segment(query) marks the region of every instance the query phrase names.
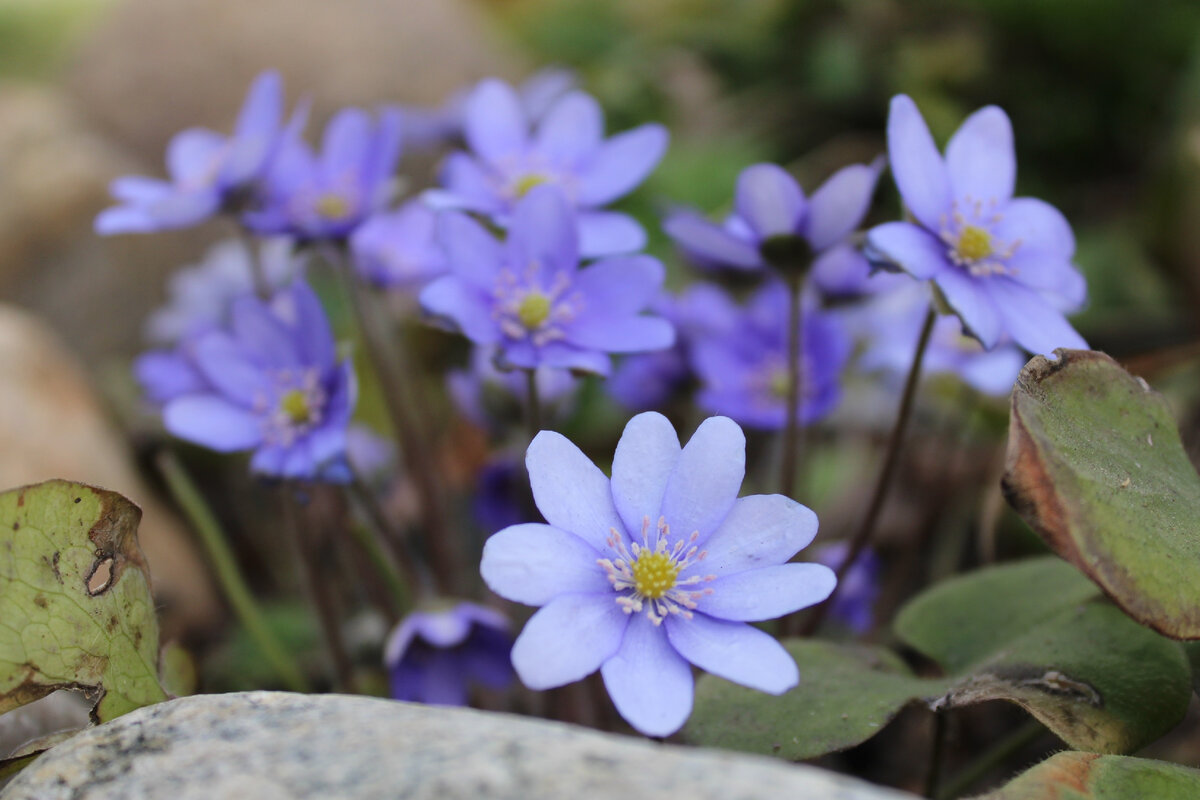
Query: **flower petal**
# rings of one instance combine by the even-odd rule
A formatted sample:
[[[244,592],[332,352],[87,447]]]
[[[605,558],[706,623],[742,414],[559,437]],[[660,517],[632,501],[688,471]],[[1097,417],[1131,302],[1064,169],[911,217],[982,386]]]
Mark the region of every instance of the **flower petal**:
[[[485,543],[480,569],[484,581],[493,592],[509,600],[533,606],[542,606],[561,594],[586,592],[591,593],[611,592],[612,588],[603,570],[596,562],[603,556],[579,537],[551,526],[538,523],[526,523],[507,527],[491,536]]]
[[[815,513],[805,506],[783,495],[752,495],[738,499],[724,521],[703,546],[708,555],[697,567],[700,571],[720,576],[757,568],[784,563],[812,541],[818,531],[818,521]]]
[[[216,169],[219,165],[221,156],[226,143],[225,137],[213,131],[201,128],[191,128],[183,131],[174,136],[168,144],[166,159],[168,173],[174,182],[197,186],[214,184],[217,177]]]
[[[599,350],[612,353],[634,353],[661,350],[671,347],[675,341],[674,327],[665,319],[648,316],[628,316],[616,318],[604,318],[590,314],[587,318],[570,323],[566,335],[567,341],[582,348]]]
[[[333,365],[337,356],[335,343],[331,326],[319,299],[310,286],[302,280],[296,280],[288,290],[295,310],[295,323],[293,327],[296,343],[299,348],[301,358],[306,365],[314,365],[321,369],[326,369]]]
[[[505,206],[487,172],[468,153],[450,153],[440,170],[439,179],[445,190],[430,189],[422,194],[422,200],[433,209],[462,208],[488,214],[499,214]]]
[[[756,270],[764,265],[757,246],[734,235],[723,227],[712,222],[691,210],[680,210],[669,215],[662,225],[663,229],[689,257],[717,265]]]
[[[747,624],[714,619],[703,614],[694,614],[690,620],[677,615],[669,616],[665,622],[669,641],[678,653],[693,664],[710,673],[751,688],[776,695],[784,693],[799,683],[799,672],[794,660],[774,637]]]
[[[797,182],[787,171],[774,164],[763,163],[754,165],[743,170],[738,179],[735,196],[735,206],[738,216],[748,224],[759,239],[765,239],[778,235],[789,235],[798,233],[807,209],[804,194]]]
[[[871,166],[859,164],[843,168],[830,177],[810,198],[805,226],[805,234],[814,251],[822,251],[843,239],[861,223],[868,210],[879,175],[879,170]]]
[[[662,503],[662,513],[677,535],[685,536],[694,531],[699,532],[701,543],[721,524],[735,503],[745,473],[745,437],[740,427],[730,418],[717,416],[704,420],[681,452],[676,468],[668,480]]]
[[[577,200],[580,206],[591,207],[604,205],[624,195],[640,184],[659,162],[665,152],[669,137],[665,127],[658,124],[646,124],[614,136],[605,141],[585,163],[580,165]]]
[[[479,223],[462,213],[446,211],[438,215],[435,224],[437,240],[444,249],[450,268],[457,276],[473,286],[489,292],[494,290],[502,262],[502,247],[492,235]]]
[[[423,289],[419,296],[419,302],[425,312],[450,323],[476,344],[489,345],[498,343],[502,338],[498,327],[491,314],[491,307],[479,290],[456,276],[445,276],[434,281]]]
[[[1004,329],[991,292],[999,280],[986,278],[978,279],[966,275],[956,267],[940,272],[934,281],[950,306],[962,321],[964,332],[978,339],[986,350],[994,347]]]
[[[928,230],[938,230],[941,216],[950,207],[953,197],[946,167],[924,120],[914,102],[907,95],[896,95],[891,102],[887,126],[889,161],[898,189],[907,208]]]
[[[1014,248],[1014,253],[1009,262],[1020,274],[1023,261],[1031,260],[1041,264],[1050,261],[1069,263],[1075,253],[1075,239],[1070,225],[1063,215],[1053,206],[1036,198],[1015,198],[1005,206],[993,232],[1000,244]],[[1017,277],[1021,282],[1036,287],[1056,285],[1058,276],[1044,275],[1035,272],[1027,276]]]
[[[529,191],[517,204],[504,247],[505,263],[519,273],[534,265],[544,275],[560,271],[572,273],[577,269],[579,260],[579,239],[574,214],[561,190],[550,184],[542,184]]]
[[[633,417],[626,425],[616,448],[612,468],[611,492],[615,506],[631,536],[636,534],[641,530],[645,517],[654,527],[661,512],[662,502],[668,480],[680,457],[681,448],[676,432],[668,419],[658,412],[646,412]]]
[[[643,249],[647,241],[645,230],[633,217],[619,212],[601,211],[577,210],[576,217],[580,254],[586,258],[596,258],[630,253]]]
[[[254,295],[241,295],[232,302],[230,313],[232,333],[241,348],[261,367],[299,367],[300,363],[297,345],[287,328],[270,308]],[[276,297],[288,299],[285,293],[281,293]]]
[[[621,646],[630,618],[614,600],[613,594],[565,594],[550,602],[532,616],[514,644],[511,655],[513,665],[525,686],[536,690],[549,689],[579,680],[593,672],[614,655]]]
[[[557,341],[546,345],[538,350],[534,357],[522,361],[514,358],[513,363],[518,366],[550,367],[570,370],[576,372],[591,373],[606,377],[610,374],[612,367],[611,360],[608,354],[589,349],[582,349],[566,342]],[[514,352],[514,347],[505,347],[505,357]]]
[[[272,149],[277,143],[276,139],[283,112],[283,89],[281,76],[273,70],[259,74],[250,87],[236,123],[229,153],[222,171],[222,179],[229,185],[236,185],[251,179],[264,166]]]
[[[261,420],[254,414],[215,395],[187,395],[167,403],[163,410],[163,426],[175,436],[219,452],[232,452],[248,449],[258,444],[262,438]]]
[[[643,310],[657,294],[665,279],[665,270],[661,262],[649,256],[640,255],[624,257],[613,257],[599,261],[580,271],[575,279],[575,288],[586,301],[584,315],[596,308],[607,318],[631,315]]]
[[[494,163],[509,155],[523,150],[527,140],[527,123],[517,94],[507,83],[494,79],[489,79],[480,83],[467,99],[465,107],[464,136],[471,149],[486,161]]]
[[[918,226],[904,222],[891,222],[874,227],[867,234],[867,252],[870,259],[887,261],[918,279],[929,279],[949,268],[946,245],[937,238]]]
[[[1062,312],[1047,302],[1034,291],[1011,280],[997,279],[990,288],[1005,329],[1015,342],[1028,351],[1035,354],[1052,355],[1054,348],[1088,349],[1086,342],[1067,321]]]
[[[538,128],[536,148],[544,155],[557,164],[573,165],[599,147],[603,137],[603,113],[598,102],[588,94],[580,91],[573,91],[553,103]]]
[[[699,611],[719,619],[750,622],[772,619],[812,605],[827,599],[836,584],[835,573],[824,565],[811,563],[787,563],[720,577],[706,584],[713,592],[697,600]]]
[[[551,525],[580,537],[598,551],[606,552],[610,529],[622,530],[623,524],[613,504],[608,478],[572,443],[562,435],[551,431],[540,431],[527,449],[526,464],[536,505]]]
[[[1015,184],[1016,162],[1011,123],[1004,111],[997,106],[987,106],[977,111],[965,120],[947,144],[945,162],[954,198],[986,202],[992,199],[1003,203],[1011,198]]]
[[[629,625],[617,654],[603,663],[601,671],[607,690],[621,716],[638,731],[649,736],[667,736],[678,730],[689,717],[693,704],[694,684],[690,665],[667,641],[666,631],[650,622],[645,614],[636,614]]]
[[[246,408],[252,407],[258,399],[265,397],[270,388],[270,381],[264,371],[249,360],[245,351],[236,340],[224,331],[216,330],[202,336],[196,340],[192,348],[192,362],[204,380],[227,398]]]

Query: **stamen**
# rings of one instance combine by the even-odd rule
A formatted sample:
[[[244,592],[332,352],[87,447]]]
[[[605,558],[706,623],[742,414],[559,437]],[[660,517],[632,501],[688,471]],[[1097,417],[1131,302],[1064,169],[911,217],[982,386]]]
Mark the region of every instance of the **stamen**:
[[[605,541],[618,558],[599,558],[596,563],[604,570],[617,596],[614,601],[628,614],[639,613],[644,609],[652,624],[659,625],[670,615],[691,619],[701,597],[712,594],[712,588],[695,589],[691,588],[716,579],[714,575],[692,575],[681,579],[680,575],[693,564],[705,558],[707,551],[698,551],[699,531],[694,531],[687,537],[671,542],[669,525],[662,516],[655,527],[657,536],[653,545],[649,542],[650,520],[648,516],[643,518],[641,534],[643,544],[633,541],[627,544],[623,535],[613,527]]]

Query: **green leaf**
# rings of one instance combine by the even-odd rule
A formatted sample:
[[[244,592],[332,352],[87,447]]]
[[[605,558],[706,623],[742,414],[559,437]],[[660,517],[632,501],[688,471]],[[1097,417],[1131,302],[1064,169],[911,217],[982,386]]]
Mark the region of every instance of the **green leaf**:
[[[1130,616],[1171,638],[1200,639],[1200,480],[1181,446],[1179,434],[1164,398],[1103,354],[1089,351],[1057,350],[1058,362],[1035,356],[1022,371],[1013,392],[1005,490],[1015,508],[1055,551],[1097,583]]]
[[[1200,771],[1160,761],[1132,757],[1075,752],[1062,752],[1033,767],[1000,789],[978,798],[976,800],[1128,800],[1133,797],[1157,800],[1192,800],[1200,795]]]
[[[914,699],[937,696],[947,689],[947,681],[918,679],[896,655],[885,648],[796,639],[782,642],[798,664],[801,677],[799,686],[780,697],[751,690],[707,674],[697,684],[695,708],[682,734],[688,741],[707,746],[776,755],[791,760],[805,759],[854,746],[876,735],[899,710]]]
[[[117,493],[61,480],[57,480],[0,493],[0,646],[0,714],[62,688],[84,690],[98,700],[91,713],[94,722],[103,722],[140,707],[166,699],[158,680],[158,628],[144,559],[135,537],[141,513],[137,506]]]

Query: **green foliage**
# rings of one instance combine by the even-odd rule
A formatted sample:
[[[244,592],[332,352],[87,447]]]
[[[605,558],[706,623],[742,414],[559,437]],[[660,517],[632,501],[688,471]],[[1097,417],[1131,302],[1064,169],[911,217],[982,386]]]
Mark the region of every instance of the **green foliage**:
[[[141,509],[117,493],[65,481],[57,480],[0,493],[0,664],[0,714],[63,688],[86,691],[98,701],[90,714],[98,723],[167,698],[158,680],[158,629],[145,561],[135,538]]]
[[[785,644],[800,666],[801,685],[779,698],[766,695],[705,675],[698,683],[695,711],[683,733],[697,743],[801,759],[853,746],[875,735],[906,703],[920,700],[936,710],[1002,699],[1022,706],[1072,747],[1106,753],[1130,753],[1165,734],[1183,718],[1191,695],[1190,669],[1181,646],[1141,626],[1102,601],[1096,588],[1069,565],[1050,556],[983,570],[944,582],[919,596],[900,611],[895,630],[901,639],[940,663],[948,678],[918,678],[889,650],[815,641],[792,641]]]
[[[1149,759],[1075,752],[1061,752],[1028,770],[1000,789],[983,796],[977,800],[1127,800],[1131,798],[1152,798],[1156,800],[1189,800],[1200,795],[1200,771]]]
[[[1200,481],[1181,444],[1179,434],[1165,400],[1103,353],[1059,350],[1058,363],[1036,356],[1023,370],[1014,389],[1005,488],[1011,503],[1053,550],[1084,572],[1133,618],[1171,637],[1187,639],[1200,638],[1200,584],[1195,580],[1200,559]]]

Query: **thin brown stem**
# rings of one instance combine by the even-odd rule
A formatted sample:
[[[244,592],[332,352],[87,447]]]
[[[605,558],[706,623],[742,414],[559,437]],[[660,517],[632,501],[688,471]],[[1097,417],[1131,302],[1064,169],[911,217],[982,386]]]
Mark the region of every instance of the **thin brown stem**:
[[[898,464],[904,437],[910,419],[923,361],[937,316],[936,311],[931,307],[927,312],[910,368],[904,386],[899,410],[888,440],[885,461],[876,481],[866,515],[851,541],[846,557],[836,570],[837,583],[828,599],[813,610],[803,629],[804,635],[811,635],[820,625],[833,603],[846,575],[854,565],[869,542],[877,524],[878,518]]]
[[[783,434],[779,492],[790,498],[794,492],[799,446],[801,382],[803,373],[802,354],[802,315],[801,290],[802,282],[798,279],[787,280],[789,295],[787,371],[786,418]]]
[[[530,441],[539,433],[542,424],[541,420],[542,416],[540,398],[537,383],[537,374],[535,368],[528,368],[524,370],[526,377],[526,403],[528,432]]]

